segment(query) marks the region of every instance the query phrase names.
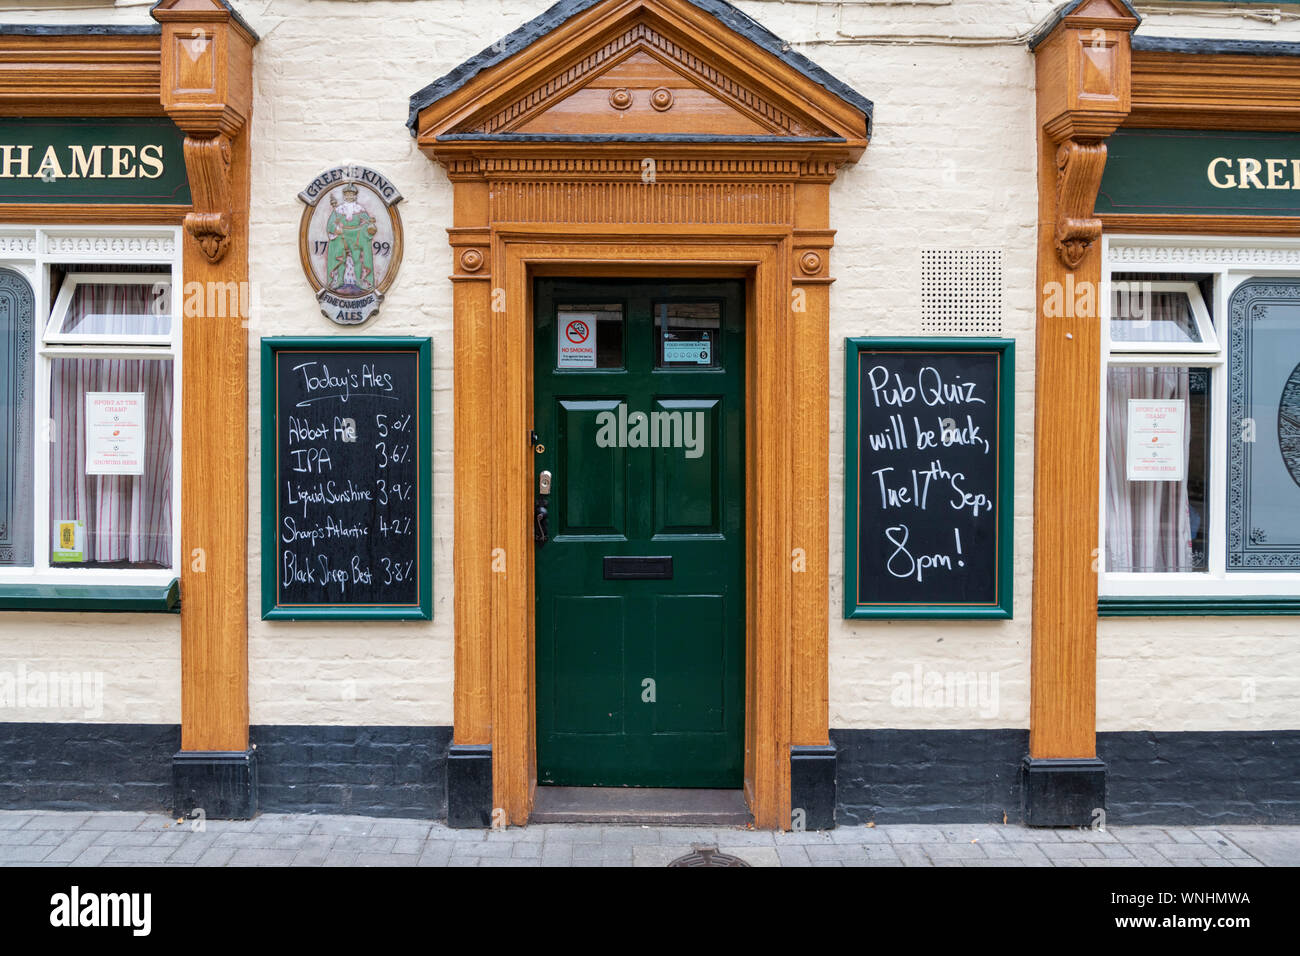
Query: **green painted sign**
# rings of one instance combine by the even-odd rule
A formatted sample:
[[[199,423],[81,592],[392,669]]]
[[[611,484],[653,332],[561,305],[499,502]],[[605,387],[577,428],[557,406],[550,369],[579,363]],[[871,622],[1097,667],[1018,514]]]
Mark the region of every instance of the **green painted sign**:
[[[0,203],[154,204],[190,205],[191,197],[183,154],[183,132],[170,120],[159,116],[97,119],[61,118],[0,118]]]
[[[1270,216],[1300,215],[1300,133],[1287,132],[1120,129],[1107,139],[1107,162],[1095,207],[1096,214],[1247,215]]]

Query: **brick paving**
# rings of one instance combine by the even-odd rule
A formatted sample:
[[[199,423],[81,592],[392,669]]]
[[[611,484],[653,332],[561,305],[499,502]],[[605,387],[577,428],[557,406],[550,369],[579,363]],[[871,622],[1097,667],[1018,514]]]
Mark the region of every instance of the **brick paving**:
[[[1110,866],[1245,867],[1300,865],[1300,826],[1124,827],[1043,830],[1011,825],[975,824],[851,826],[825,832],[778,833],[731,828],[715,828],[546,824],[500,830],[451,830],[439,822],[346,816],[264,814],[251,821],[207,821],[199,828],[158,813],[0,811],[0,866],[662,866],[700,846],[712,846],[757,866]]]

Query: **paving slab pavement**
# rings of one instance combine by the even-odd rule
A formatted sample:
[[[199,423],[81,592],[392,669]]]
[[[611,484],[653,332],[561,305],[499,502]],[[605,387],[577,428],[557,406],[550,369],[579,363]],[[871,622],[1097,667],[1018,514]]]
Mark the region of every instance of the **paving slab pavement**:
[[[134,812],[77,812],[0,810],[0,866],[474,866],[663,866],[703,845],[740,858],[752,866],[1013,866],[1077,867],[1082,866],[1219,867],[1300,866],[1300,826],[1126,827],[1037,830],[1017,825],[973,824],[846,826],[832,831],[779,833],[735,827],[614,826],[591,824],[541,824],[502,830],[455,830],[438,821],[301,814],[264,814],[251,821],[206,821],[197,826],[165,815]]]

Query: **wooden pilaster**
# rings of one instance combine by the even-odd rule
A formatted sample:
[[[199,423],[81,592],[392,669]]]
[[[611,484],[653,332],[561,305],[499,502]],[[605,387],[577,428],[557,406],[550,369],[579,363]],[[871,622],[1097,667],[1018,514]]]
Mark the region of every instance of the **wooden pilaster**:
[[[235,305],[234,314],[186,316],[183,329],[182,492],[182,749],[196,751],[243,751],[248,749],[247,560],[248,441],[247,320]],[[152,12],[162,25],[161,102],[167,113],[186,134],[185,155],[194,208],[185,218],[184,281],[206,289],[209,283],[246,283],[248,279],[249,138],[247,122],[251,111],[253,36],[217,0],[163,0]],[[248,297],[203,295],[195,301],[248,301]]]
[[[1122,123],[1129,110],[1130,32],[1138,22],[1127,7],[1111,0],[1087,0],[1068,13],[1036,49],[1039,188],[1038,300],[1036,381],[1033,624],[1031,676],[1030,755],[1034,759],[1095,757],[1097,577],[1095,559],[1098,534],[1101,334],[1097,306],[1101,275],[1100,243],[1101,223],[1092,213],[1105,161],[1104,139]]]
[[[829,741],[828,597],[829,567],[828,493],[829,483],[829,366],[821,355],[829,343],[830,255],[834,233],[829,227],[829,181],[800,182],[795,188],[793,243],[791,253],[791,405],[791,470],[792,520],[789,570],[792,576],[792,620],[796,622],[791,645],[791,714],[790,743],[794,745],[826,745]]]
[[[453,262],[453,302],[456,319],[453,338],[455,376],[454,439],[454,474],[455,518],[453,559],[456,570],[454,594],[455,646],[454,744],[461,745],[488,745],[492,743],[492,590],[494,578],[505,579],[511,570],[508,554],[493,539],[492,515],[493,447],[488,434],[496,417],[490,390],[480,386],[491,377],[493,349],[493,272],[490,262],[486,181],[478,178],[456,184],[455,226],[449,231]]]

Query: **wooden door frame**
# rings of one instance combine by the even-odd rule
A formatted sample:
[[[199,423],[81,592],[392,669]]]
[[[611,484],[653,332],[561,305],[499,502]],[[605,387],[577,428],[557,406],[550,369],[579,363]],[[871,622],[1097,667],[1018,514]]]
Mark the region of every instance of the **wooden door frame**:
[[[531,280],[538,275],[746,277],[746,641],[745,788],[757,826],[790,828],[791,747],[828,747],[829,302],[830,188],[840,167],[858,160],[867,146],[872,104],[751,21],[739,21],[699,0],[599,0],[537,18],[412,96],[408,123],[419,148],[443,167],[454,189],[452,228],[454,337],[455,662],[453,755],[475,765],[463,820],[481,820],[482,761],[491,755],[493,825],[527,823],[536,784],[533,540]],[[576,96],[635,53],[671,72],[672,83],[629,72],[626,87],[588,97],[590,109],[570,110]],[[753,131],[751,136],[720,133],[718,115]]]
[[[535,601],[532,526],[534,456],[527,438],[533,423],[533,278],[544,275],[745,278],[746,532],[745,791],[757,824],[771,829],[790,826],[790,746],[828,743],[826,697],[827,663],[828,315],[825,276],[790,277],[815,244],[820,268],[830,232],[797,236],[791,226],[611,226],[546,224],[496,225],[487,231],[451,229],[453,245],[477,241],[487,246],[476,255],[458,256],[455,356],[456,408],[456,616],[455,743],[491,745],[494,819],[521,825],[529,819],[536,785]],[[479,276],[486,260],[497,264],[495,282]],[[791,313],[792,298],[804,302],[806,311]],[[791,562],[793,549],[802,548],[803,562]],[[810,284],[793,297],[794,284]]]
[[[515,230],[495,236],[496,260],[502,262],[506,305],[505,322],[496,324],[495,351],[512,357],[499,365],[495,392],[505,410],[501,423],[506,434],[526,435],[533,421],[533,277],[544,272],[583,276],[615,269],[629,276],[697,274],[746,278],[745,414],[746,418],[745,467],[747,493],[784,487],[778,463],[788,460],[789,429],[773,397],[789,393],[788,363],[769,360],[790,352],[784,337],[785,298],[776,274],[789,237],[779,232],[762,236],[746,229],[717,230],[705,241],[683,243],[678,231],[549,241],[541,230]],[[789,628],[787,574],[759,559],[764,553],[788,553],[790,516],[786,508],[752,508],[753,496],[746,494],[745,775],[747,798],[757,815],[789,818]],[[524,592],[499,579],[495,605],[507,613],[493,672],[529,676],[526,687],[494,687],[494,725],[505,732],[494,735],[494,794],[506,796],[512,819],[519,796],[530,809],[536,782],[536,746],[534,546],[531,541],[534,471],[533,453],[524,441],[502,445],[501,507],[495,512],[497,540],[506,542],[507,555],[523,554]]]

